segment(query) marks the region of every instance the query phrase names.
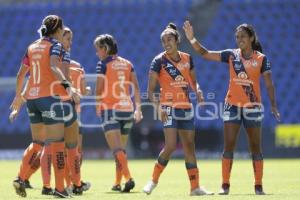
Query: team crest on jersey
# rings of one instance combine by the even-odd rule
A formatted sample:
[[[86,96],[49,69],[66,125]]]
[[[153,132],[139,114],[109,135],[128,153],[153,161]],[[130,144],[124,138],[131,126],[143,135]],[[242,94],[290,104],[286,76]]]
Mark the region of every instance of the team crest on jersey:
[[[184,80],[184,77],[180,75],[178,75],[177,77],[176,75],[175,81],[179,82]]]
[[[238,74],[238,78],[243,79],[247,79],[248,77],[248,76],[245,72],[241,72]]]

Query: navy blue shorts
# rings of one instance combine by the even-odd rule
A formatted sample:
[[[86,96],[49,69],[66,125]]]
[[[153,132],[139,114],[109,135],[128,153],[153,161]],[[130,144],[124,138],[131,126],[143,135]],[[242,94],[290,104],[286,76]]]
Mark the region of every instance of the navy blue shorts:
[[[64,113],[62,105],[60,99],[56,97],[48,96],[50,97],[43,97],[35,99],[30,99],[26,101],[28,116],[29,114],[30,123],[34,124],[37,123],[43,123],[47,125],[50,125],[60,123],[64,123],[63,116],[64,116],[63,112]]]
[[[195,129],[194,120],[194,114],[191,109],[187,109],[173,108],[169,106],[162,106],[162,109],[166,110],[166,111],[168,115],[168,119],[167,121],[163,123],[163,127],[166,128],[173,128],[187,130],[193,130]]]
[[[65,127],[68,127],[72,125],[77,119],[77,113],[75,107],[75,103],[73,101],[67,100],[69,101],[64,101],[62,102],[64,113],[64,123]]]
[[[101,118],[102,122],[101,124],[105,132],[112,130],[120,130],[122,135],[128,135],[130,132],[132,128],[134,119],[133,116],[133,112],[125,112],[113,110],[104,110],[102,111],[101,112]]]
[[[260,107],[246,108],[239,107],[225,103],[224,107],[223,118],[224,123],[228,123],[243,124],[245,128],[256,128],[261,127],[262,123],[263,115],[262,109]]]

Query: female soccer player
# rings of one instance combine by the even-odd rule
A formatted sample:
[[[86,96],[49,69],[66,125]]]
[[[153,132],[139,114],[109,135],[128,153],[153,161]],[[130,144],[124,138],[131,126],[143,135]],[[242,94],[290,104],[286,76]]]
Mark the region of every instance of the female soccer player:
[[[70,84],[59,68],[62,62],[60,57],[62,53],[62,47],[61,43],[63,32],[63,21],[59,16],[53,15],[49,15],[42,21],[41,32],[42,38],[34,42],[28,47],[17,76],[16,91],[16,95],[13,103],[11,107],[14,111],[21,101],[22,97],[21,93],[24,79],[28,71],[30,71],[30,75],[25,96],[27,100],[27,109],[30,119],[32,135],[39,136],[43,134],[41,131],[45,131],[45,144],[50,146],[52,161],[54,167],[55,177],[55,190],[54,195],[61,198],[70,197],[64,188],[64,169],[65,165],[64,156],[64,128],[63,111],[60,96],[66,96],[68,93],[72,98],[76,99],[76,95],[72,91]],[[23,197],[26,197],[23,174],[28,170],[28,163],[30,159],[41,147],[37,148],[34,142],[27,149],[24,154],[20,170],[19,177],[13,183],[17,194]]]
[[[117,44],[113,36],[106,34],[95,37],[94,44],[96,49],[96,53],[100,60],[97,65],[97,71],[96,92],[97,112],[101,117],[103,121],[102,124],[105,134],[106,140],[110,149],[114,154],[116,165],[116,181],[112,188],[115,191],[130,192],[130,190],[134,188],[135,184],[131,176],[128,166],[126,151],[125,151],[128,135],[133,125],[133,118],[137,123],[142,119],[142,115],[140,105],[141,102],[138,82],[136,76],[133,66],[131,62],[117,55],[118,51]],[[123,175],[126,181],[125,186],[121,191],[121,179]],[[132,100],[131,99],[130,88],[134,94],[135,112]]]
[[[68,68],[68,75],[73,87],[78,91],[80,95],[88,95],[90,91],[90,87],[86,86],[86,82],[84,76],[84,68],[77,61],[71,60]],[[76,116],[77,118],[76,124],[75,130],[69,129],[65,130],[66,138],[66,145],[68,145],[68,137],[71,141],[70,144],[78,144],[76,146],[78,155],[75,159],[80,162],[81,167],[82,155],[82,137],[80,125],[78,118],[80,114],[80,102],[77,102],[77,104],[71,104],[73,112],[75,112],[75,107],[77,112]],[[64,31],[62,43],[64,48],[67,52],[70,52],[72,43],[73,33],[70,28],[64,26]],[[71,165],[70,167],[68,161],[66,164],[66,170],[65,177],[68,189],[75,193],[77,192],[72,190],[76,189],[71,185],[72,180],[72,173],[70,173]],[[81,183],[83,186],[83,191],[87,191],[90,187],[90,183],[81,181]],[[69,158],[67,154],[67,159]],[[73,165],[73,169],[74,167],[76,165]],[[68,107],[65,108],[68,109]],[[72,162],[69,163],[72,164]],[[69,145],[72,146],[74,145]]]
[[[280,115],[277,108],[275,96],[275,91],[271,75],[271,69],[270,64],[266,56],[262,52],[262,48],[257,38],[254,28],[248,24],[241,24],[236,29],[235,35],[238,49],[229,49],[221,51],[212,51],[208,50],[204,47],[195,39],[193,29],[189,21],[186,21],[183,26],[186,36],[190,41],[194,49],[205,59],[221,62],[225,62],[229,64],[230,76],[229,88],[225,100],[223,120],[224,122],[224,149],[222,161],[222,172],[223,182],[219,194],[224,195],[229,194],[230,182],[229,180],[232,166],[233,154],[239,131],[242,123],[244,124],[248,137],[250,150],[252,154],[253,165],[255,180],[254,187],[256,195],[261,195],[265,194],[262,187],[263,167],[263,157],[261,147],[261,123],[263,117],[260,90],[260,76],[262,73],[271,104],[271,110],[276,119],[280,121]]]
[[[199,85],[197,82],[193,62],[190,55],[178,50],[178,45],[180,42],[180,37],[175,24],[170,23],[161,34],[161,39],[162,45],[165,51],[156,56],[151,63],[149,76],[148,91],[149,100],[159,106],[159,114],[164,126],[165,145],[160,153],[153,171],[152,180],[145,186],[143,190],[146,194],[150,194],[157,185],[161,174],[167,165],[172,153],[176,150],[177,138],[177,134],[179,135],[183,148],[185,156],[185,164],[191,187],[190,194],[191,196],[198,195],[213,194],[212,193],[199,186],[199,173],[195,153],[195,146],[194,115],[192,111],[192,107],[189,96],[189,88],[196,92],[197,96],[197,100],[199,103],[204,101],[203,95]],[[155,97],[154,91],[158,81],[160,85],[160,103]]]

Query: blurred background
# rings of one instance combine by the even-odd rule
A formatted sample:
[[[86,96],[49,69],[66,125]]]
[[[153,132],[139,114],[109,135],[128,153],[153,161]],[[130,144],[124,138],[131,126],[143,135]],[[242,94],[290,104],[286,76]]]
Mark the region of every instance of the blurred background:
[[[262,132],[263,144],[263,152],[265,157],[300,157],[300,62],[299,58],[300,48],[300,0],[101,0],[0,0],[0,123],[0,159],[19,159],[31,140],[28,115],[24,106],[16,122],[10,124],[8,119],[9,113],[9,106],[14,97],[15,79],[21,60],[28,45],[39,37],[37,30],[40,26],[43,18],[50,14],[56,14],[62,17],[65,25],[69,26],[73,32],[73,42],[71,54],[71,58],[81,63],[87,74],[88,83],[93,89],[94,85],[93,73],[95,74],[97,61],[93,41],[97,35],[105,33],[113,34],[118,43],[119,55],[128,59],[134,64],[142,94],[146,93],[149,66],[154,56],[163,51],[160,40],[160,35],[169,22],[176,23],[182,34],[180,49],[193,55],[198,80],[205,94],[206,102],[212,104],[203,107],[195,112],[202,118],[195,119],[197,155],[202,158],[220,158],[223,146],[223,123],[220,117],[211,118],[212,114],[222,115],[222,107],[228,84],[229,78],[228,65],[204,60],[192,50],[182,31],[183,22],[187,19],[193,24],[196,37],[210,50],[220,50],[230,48],[236,48],[234,31],[240,23],[248,23],[254,26],[264,51],[271,62],[273,77],[276,89],[277,102],[281,115],[281,122],[277,123],[270,112],[270,104],[262,81],[262,97],[265,108]],[[135,158],[148,158],[157,156],[164,143],[161,121],[154,120],[151,107],[143,106],[144,118],[142,122],[135,125],[130,136],[129,155]],[[111,157],[106,144],[101,127],[99,127],[100,119],[96,116],[92,99],[83,99],[84,105],[82,109],[81,121],[88,126],[83,129],[84,139],[84,150],[86,158],[107,158]],[[237,157],[248,157],[248,148],[246,134],[242,128],[237,149]],[[174,157],[181,157],[183,152],[179,143]],[[147,98],[141,98],[146,102]]]

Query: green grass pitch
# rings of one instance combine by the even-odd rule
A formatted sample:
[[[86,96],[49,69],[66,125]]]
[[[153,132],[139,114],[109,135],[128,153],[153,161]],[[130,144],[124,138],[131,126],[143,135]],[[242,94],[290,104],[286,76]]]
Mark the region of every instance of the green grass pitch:
[[[114,180],[114,160],[96,161],[84,161],[82,169],[82,178],[92,183],[91,189],[82,196],[77,196],[72,199],[99,200],[179,200],[194,198],[209,199],[228,199],[237,200],[244,199],[285,200],[300,199],[300,159],[291,160],[283,159],[270,160],[265,159],[264,188],[267,195],[263,196],[258,196],[254,195],[253,182],[253,175],[252,164],[250,160],[238,160],[234,161],[231,179],[231,191],[229,196],[220,196],[215,194],[214,196],[189,197],[189,182],[186,173],[184,162],[183,160],[171,160],[168,166],[162,175],[158,186],[149,197],[142,192],[143,187],[151,177],[154,160],[130,160],[129,165],[133,176],[136,182],[136,186],[131,193],[126,194],[111,192],[110,189]],[[16,195],[12,185],[12,181],[15,177],[19,167],[20,161],[0,161],[0,200],[22,199]],[[204,186],[211,191],[218,192],[221,179],[221,162],[218,160],[198,160],[198,165],[200,172],[200,184]],[[39,169],[30,180],[35,189],[27,190],[27,199],[53,199],[53,197],[45,196],[40,195],[41,191],[41,178]]]

